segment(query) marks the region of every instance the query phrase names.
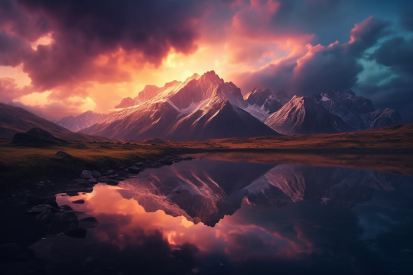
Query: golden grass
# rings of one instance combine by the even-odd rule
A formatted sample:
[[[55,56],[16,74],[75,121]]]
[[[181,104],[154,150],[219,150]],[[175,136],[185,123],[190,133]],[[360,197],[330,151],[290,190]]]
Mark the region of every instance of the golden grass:
[[[57,146],[38,148],[12,145],[9,141],[0,141],[0,182],[14,185],[53,178],[53,175],[58,176],[78,176],[83,169],[97,169],[104,168],[108,169],[130,164],[134,161],[159,156],[164,153],[164,150],[153,146],[131,145],[108,144],[104,143],[78,143],[72,142],[65,146]],[[55,154],[59,151],[63,151],[74,157],[76,161],[67,161]],[[80,144],[86,145],[81,149],[75,147]]]
[[[102,142],[93,143],[87,142],[80,143],[76,142],[71,142],[65,147],[58,146],[42,148],[33,148],[13,145],[8,141],[0,141],[0,183],[16,184],[30,182],[41,179],[50,179],[51,175],[68,176],[78,176],[82,169],[99,169],[104,168],[109,169],[129,165],[134,161],[147,158],[153,158],[169,152],[182,153],[210,152],[219,151],[239,151],[252,152],[257,151],[262,152],[269,151],[281,153],[300,153],[301,157],[296,155],[283,160],[285,162],[289,160],[305,164],[308,157],[302,154],[311,153],[327,152],[333,155],[350,153],[354,155],[358,154],[375,153],[377,159],[381,158],[384,161],[378,162],[353,161],[356,166],[365,163],[369,163],[366,168],[371,168],[375,166],[386,167],[386,163],[393,162],[392,169],[398,165],[401,167],[393,172],[398,173],[408,168],[405,164],[411,165],[413,146],[413,124],[405,124],[369,131],[323,135],[306,135],[250,138],[230,138],[214,140],[179,142],[151,140],[122,144]],[[59,151],[64,151],[77,159],[73,162],[64,161],[62,157],[55,155]],[[331,163],[338,166],[342,165],[335,156],[318,162],[325,163]],[[393,161],[395,155],[398,159],[402,158],[401,165]],[[82,143],[84,148],[76,148]],[[397,155],[405,155],[404,158]]]

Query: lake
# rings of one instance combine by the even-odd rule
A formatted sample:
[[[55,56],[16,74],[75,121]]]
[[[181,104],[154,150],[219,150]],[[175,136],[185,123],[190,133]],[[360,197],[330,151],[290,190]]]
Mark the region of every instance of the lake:
[[[79,226],[87,229],[86,238],[73,238],[62,234],[48,236],[30,246],[48,274],[272,274],[413,274],[413,186],[411,177],[375,171],[341,167],[299,165],[256,161],[255,157],[238,159],[224,154],[203,157],[154,169],[147,169],[115,186],[100,183],[94,186],[93,192],[70,196],[56,193],[58,205],[69,205],[80,219],[93,217],[80,222]],[[83,199],[85,203],[72,203]]]

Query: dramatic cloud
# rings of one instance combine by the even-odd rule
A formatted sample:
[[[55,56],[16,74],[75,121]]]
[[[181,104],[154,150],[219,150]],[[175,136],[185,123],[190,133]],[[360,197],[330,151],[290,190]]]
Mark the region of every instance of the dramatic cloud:
[[[30,89],[37,97],[45,97],[43,93],[47,93],[48,104],[67,104],[75,98],[85,101],[89,98],[96,103],[96,112],[106,112],[122,97],[133,97],[147,84],[161,85],[174,79],[183,80],[183,75],[214,70],[227,81],[232,81],[246,93],[255,86],[266,86],[292,94],[307,95],[327,89],[354,89],[365,95],[372,94],[378,99],[392,96],[394,88],[385,92],[383,83],[376,87],[378,93],[372,93],[375,83],[366,81],[379,77],[374,70],[369,71],[367,78],[363,76],[369,68],[365,67],[364,61],[376,62],[374,66],[387,68],[387,79],[392,75],[407,83],[406,75],[411,73],[410,59],[401,57],[411,55],[412,39],[403,33],[413,30],[410,1],[404,0],[387,1],[323,0],[162,0],[145,1],[125,0],[0,0],[0,78],[12,78],[7,68],[22,68],[26,79],[30,79]],[[16,79],[16,92],[8,93],[6,89],[0,90],[0,101],[21,101],[21,90],[28,82],[21,83]],[[77,114],[84,109],[78,108],[73,114]],[[405,88],[399,92],[404,95]]]
[[[407,74],[411,76],[413,75],[413,39],[406,40],[405,38],[401,37],[396,37],[386,41],[374,52],[373,56],[379,65],[380,64],[392,68],[394,71]]]
[[[247,72],[235,77],[237,81],[245,90],[249,90],[256,86],[266,86],[272,89],[285,91],[292,96],[294,94],[309,95],[331,89],[349,89],[356,85],[358,79],[358,75],[363,69],[358,60],[364,52],[376,43],[379,38],[387,34],[386,30],[389,24],[375,17],[371,17],[356,25],[350,32],[350,41],[344,44],[337,42],[331,44],[327,46],[318,45],[314,46],[308,44],[302,54],[292,58],[284,59],[264,67],[254,72]]]
[[[29,86],[19,87],[14,79],[10,78],[0,78],[0,102],[9,102],[16,98],[29,94],[31,94],[33,91],[32,87]]]

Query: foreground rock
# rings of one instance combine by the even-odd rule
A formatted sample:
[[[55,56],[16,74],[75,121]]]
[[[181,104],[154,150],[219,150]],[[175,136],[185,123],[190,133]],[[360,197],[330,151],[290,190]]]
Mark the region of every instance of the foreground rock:
[[[28,131],[24,133],[16,133],[13,138],[12,143],[14,144],[26,146],[38,147],[54,145],[58,145],[62,146],[68,144],[68,142],[62,139],[60,139],[55,137],[50,133],[40,128],[33,128]]]

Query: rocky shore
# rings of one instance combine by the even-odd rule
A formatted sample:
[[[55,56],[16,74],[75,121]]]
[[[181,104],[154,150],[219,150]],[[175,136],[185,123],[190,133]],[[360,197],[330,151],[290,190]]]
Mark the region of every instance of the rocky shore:
[[[8,273],[12,271],[18,274],[44,274],[32,251],[26,248],[41,238],[48,236],[63,234],[69,237],[78,238],[86,237],[87,229],[98,225],[98,221],[94,217],[78,218],[78,213],[69,205],[57,205],[55,194],[64,193],[69,196],[76,196],[80,193],[91,193],[95,184],[104,183],[110,185],[116,185],[130,177],[135,177],[146,168],[156,168],[182,161],[194,159],[190,157],[182,157],[178,155],[165,155],[156,159],[144,159],[126,167],[113,167],[112,169],[84,170],[76,177],[59,181],[44,180],[24,189],[0,194],[0,218],[2,226],[0,226],[0,270]],[[70,160],[71,156],[64,152],[56,153]],[[84,200],[77,200],[72,203],[84,203]]]

